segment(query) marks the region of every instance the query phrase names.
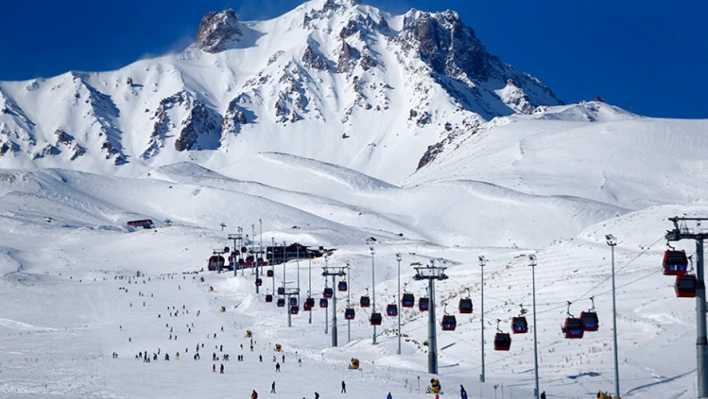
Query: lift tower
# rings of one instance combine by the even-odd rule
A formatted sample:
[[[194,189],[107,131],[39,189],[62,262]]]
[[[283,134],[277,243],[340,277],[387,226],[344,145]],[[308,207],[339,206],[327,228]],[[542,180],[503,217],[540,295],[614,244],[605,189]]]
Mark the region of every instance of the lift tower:
[[[431,374],[438,374],[436,325],[435,308],[435,280],[446,280],[449,277],[443,272],[448,268],[444,267],[436,267],[432,260],[428,266],[415,267],[416,273],[414,279],[418,281],[424,280],[428,280],[430,300],[428,315],[429,315],[428,326],[428,372]]]
[[[674,229],[667,231],[665,236],[668,242],[673,242],[683,240],[695,240],[696,244],[697,268],[696,302],[697,320],[697,389],[699,398],[708,398],[708,342],[706,328],[706,295],[704,277],[704,254],[703,241],[708,238],[708,231],[700,231],[701,222],[708,221],[708,218],[692,217],[674,217],[667,219],[674,224]],[[687,222],[696,222],[696,229],[690,230],[687,226]]]
[[[337,308],[336,306],[337,302],[336,293],[337,293],[335,277],[342,277],[346,276],[345,270],[348,266],[338,267],[334,267],[325,266],[323,269],[322,276],[326,278],[332,276],[333,297],[332,295],[333,302],[332,331],[332,347],[338,347],[337,317]]]

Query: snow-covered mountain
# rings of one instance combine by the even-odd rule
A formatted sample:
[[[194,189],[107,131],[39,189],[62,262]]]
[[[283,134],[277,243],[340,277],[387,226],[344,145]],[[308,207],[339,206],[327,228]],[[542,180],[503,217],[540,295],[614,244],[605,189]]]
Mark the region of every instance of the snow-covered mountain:
[[[412,10],[403,15],[392,15],[354,0],[312,0],[279,17],[267,21],[241,22],[232,10],[207,14],[202,20],[195,42],[181,53],[136,62],[118,70],[98,73],[72,72],[50,78],[18,82],[0,82],[0,167],[58,167],[111,174],[133,174],[138,170],[179,161],[207,162],[211,158],[234,160],[243,155],[263,151],[284,152],[343,165],[394,182],[414,172],[428,147],[453,134],[464,132],[496,117],[531,113],[539,106],[560,104],[553,92],[537,79],[505,63],[490,53],[455,11],[432,13]]]

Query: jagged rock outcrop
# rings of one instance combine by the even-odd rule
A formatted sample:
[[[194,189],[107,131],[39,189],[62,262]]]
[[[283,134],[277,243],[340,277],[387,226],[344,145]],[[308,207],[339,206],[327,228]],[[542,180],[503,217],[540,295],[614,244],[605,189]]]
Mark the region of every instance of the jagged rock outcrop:
[[[202,149],[199,145],[199,140],[201,134],[208,134],[217,130],[220,126],[219,120],[213,116],[204,104],[200,102],[196,102],[187,119],[183,123],[183,127],[174,145],[175,149],[180,152],[188,150],[198,150]]]
[[[318,70],[327,70],[327,62],[323,55],[314,50],[312,43],[308,43],[301,60],[306,67]]]
[[[337,71],[340,73],[346,73],[351,72],[356,65],[356,61],[359,57],[359,51],[355,48],[351,47],[347,42],[343,40],[338,59],[337,64]]]
[[[404,31],[402,38],[406,39],[409,45],[414,45],[421,58],[428,62],[435,72],[456,79],[460,78],[463,73],[469,77],[484,80],[488,79],[491,73],[490,63],[493,56],[488,53],[484,45],[477,38],[472,29],[464,25],[456,12],[449,11],[434,14],[415,11],[411,11],[404,17]]]
[[[205,15],[202,20],[199,27],[195,43],[190,46],[190,49],[200,49],[206,52],[215,53],[223,51],[227,49],[232,45],[242,40],[243,34],[237,17],[234,11],[230,9],[222,12],[211,12]]]
[[[444,151],[444,147],[443,143],[438,143],[428,146],[427,150],[421,158],[416,169],[420,169],[435,160],[438,155]]]
[[[166,139],[171,131],[179,128],[174,146],[177,151],[196,150],[205,148],[199,144],[201,136],[213,136],[218,135],[221,122],[220,117],[187,91],[181,91],[162,100],[154,116],[155,121],[148,146],[141,156],[144,159],[148,159],[156,155],[160,150],[164,148]],[[177,107],[188,115],[183,121],[174,120],[173,111]],[[177,127],[178,122],[182,128]]]
[[[70,160],[74,161],[75,160],[86,153],[86,149],[75,141],[73,136],[61,129],[56,129],[54,133],[56,137],[56,143],[53,145],[47,144],[42,153],[42,158],[46,155],[55,155],[63,152],[62,148],[64,147],[71,152]],[[47,145],[51,150],[51,152],[47,153]]]
[[[249,95],[242,93],[235,98],[230,102],[223,120],[222,129],[222,138],[228,134],[235,134],[240,132],[242,126],[249,123],[247,113],[252,113],[244,106],[249,103],[250,103],[251,99]]]

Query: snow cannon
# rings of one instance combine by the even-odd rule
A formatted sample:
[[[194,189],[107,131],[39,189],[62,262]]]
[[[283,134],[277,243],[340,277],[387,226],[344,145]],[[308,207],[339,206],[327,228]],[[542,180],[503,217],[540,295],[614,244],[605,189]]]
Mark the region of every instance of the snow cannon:
[[[428,387],[429,393],[440,393],[441,389],[441,387],[439,379],[432,378],[430,382],[431,386],[429,388]]]
[[[225,306],[221,306],[220,312],[222,312],[222,313],[226,312],[226,310]]]
[[[349,369],[356,370],[358,370],[360,365],[359,359],[355,358],[352,358],[350,362]]]
[[[282,351],[282,347],[281,344],[276,344],[275,346],[275,350],[276,352],[280,352]]]
[[[246,336],[247,338],[251,338],[252,336],[252,332],[251,330],[247,330],[246,332]]]

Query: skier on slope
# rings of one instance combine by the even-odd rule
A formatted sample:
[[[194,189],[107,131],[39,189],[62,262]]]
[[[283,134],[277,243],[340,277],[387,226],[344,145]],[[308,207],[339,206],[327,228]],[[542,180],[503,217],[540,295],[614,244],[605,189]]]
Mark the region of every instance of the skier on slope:
[[[392,399],[392,396],[390,392],[389,392],[386,398],[387,399]]]
[[[256,391],[254,390],[253,390],[251,395],[251,399],[258,399],[258,395]]]

